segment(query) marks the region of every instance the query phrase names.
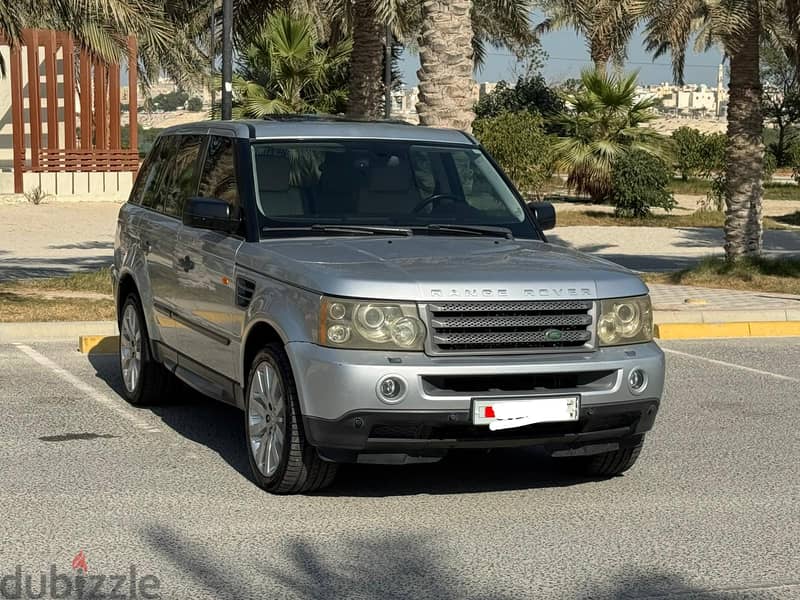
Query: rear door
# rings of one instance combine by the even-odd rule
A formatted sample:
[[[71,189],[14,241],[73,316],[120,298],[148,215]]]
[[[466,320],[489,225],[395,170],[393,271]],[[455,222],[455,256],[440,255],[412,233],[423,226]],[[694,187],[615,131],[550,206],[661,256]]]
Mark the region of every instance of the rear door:
[[[181,330],[178,350],[184,355],[217,373],[231,379],[236,376],[234,350],[241,335],[242,311],[236,307],[235,291],[236,287],[234,268],[236,254],[244,239],[243,230],[229,234],[186,226],[181,227],[176,247],[177,299],[180,317],[188,325]],[[231,205],[233,214],[243,214],[236,171],[236,139],[222,134],[209,136],[196,196],[221,199]]]
[[[140,205],[143,209],[138,227],[141,245],[145,258],[147,277],[157,325],[157,332],[153,332],[155,338],[169,345],[174,343],[176,334],[175,324],[169,317],[169,307],[174,304],[175,296],[174,265],[174,250],[180,223],[176,217],[166,214],[164,210],[166,197],[163,186],[175,164],[175,157],[181,137],[172,135],[159,138],[153,149],[153,164],[142,183]]]

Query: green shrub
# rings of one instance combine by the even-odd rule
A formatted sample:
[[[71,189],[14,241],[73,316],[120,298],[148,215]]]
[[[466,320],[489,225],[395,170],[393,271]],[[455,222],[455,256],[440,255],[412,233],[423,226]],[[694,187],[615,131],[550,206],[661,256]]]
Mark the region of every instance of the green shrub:
[[[694,128],[683,126],[673,132],[672,137],[676,159],[675,167],[685,181],[690,177],[711,177],[725,167],[725,155],[727,139],[725,134],[719,133],[705,134]]]
[[[670,168],[663,160],[648,153],[636,150],[622,155],[615,163],[612,173],[612,199],[615,205],[615,216],[643,218],[649,215],[652,207],[658,207],[670,211],[676,204],[672,193],[667,188],[671,179]]]
[[[476,137],[512,180],[521,192],[538,196],[541,192],[543,184],[552,176],[552,138],[545,133],[543,119],[538,114],[525,111],[519,112],[505,112],[495,117],[478,119],[473,124],[473,131]]]
[[[676,162],[676,169],[686,181],[689,177],[698,177],[703,165],[703,156],[704,144],[703,135],[699,130],[689,127],[683,126],[672,132]]]
[[[203,102],[201,98],[195,96],[189,98],[186,103],[187,110],[193,112],[197,112],[202,111],[203,107]]]

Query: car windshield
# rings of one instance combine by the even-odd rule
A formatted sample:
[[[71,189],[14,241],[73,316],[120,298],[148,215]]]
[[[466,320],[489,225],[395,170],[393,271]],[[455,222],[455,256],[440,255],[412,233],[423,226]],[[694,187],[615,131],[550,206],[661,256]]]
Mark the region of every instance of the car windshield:
[[[262,237],[271,237],[281,234],[320,235],[320,231],[351,235],[383,233],[475,235],[502,235],[534,238],[538,237],[520,202],[482,150],[468,146],[450,146],[398,141],[360,140],[338,140],[327,142],[255,142],[252,147],[259,225]]]

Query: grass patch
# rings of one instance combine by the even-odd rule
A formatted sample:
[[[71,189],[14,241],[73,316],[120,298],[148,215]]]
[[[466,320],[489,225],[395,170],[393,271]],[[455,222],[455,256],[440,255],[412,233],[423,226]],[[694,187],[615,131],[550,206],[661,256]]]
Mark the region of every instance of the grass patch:
[[[104,300],[89,300],[82,298],[41,298],[0,291],[0,322],[28,322],[61,321],[106,320],[115,320],[115,307],[112,299]]]
[[[63,277],[41,278],[17,280],[0,284],[0,290],[10,290],[19,289],[49,291],[64,291],[113,294],[110,271],[109,267],[94,271],[75,273]]]
[[[764,199],[773,200],[800,200],[800,186],[787,182],[769,182],[764,185]],[[679,178],[674,178],[669,186],[669,190],[676,194],[697,195],[706,195],[711,189],[711,182],[705,179],[691,178],[685,181]]]
[[[700,211],[688,214],[676,215],[654,214],[644,218],[633,218],[615,217],[613,213],[589,210],[585,211],[561,211],[557,213],[557,226],[626,226],[649,227],[695,227],[718,228],[723,227],[725,217],[724,213],[715,211]],[[800,226],[800,212],[780,217],[764,217],[764,229],[792,229],[793,225]]]
[[[795,294],[800,296],[800,259],[770,259],[766,258],[744,259],[730,263],[721,258],[708,258],[689,269],[668,273],[646,273],[642,275],[646,282],[688,285],[739,290]]]
[[[109,268],[90,272],[77,273],[62,277],[16,280],[0,283],[0,322],[32,322],[55,321],[104,320],[115,320],[115,308],[112,295],[112,288]]]

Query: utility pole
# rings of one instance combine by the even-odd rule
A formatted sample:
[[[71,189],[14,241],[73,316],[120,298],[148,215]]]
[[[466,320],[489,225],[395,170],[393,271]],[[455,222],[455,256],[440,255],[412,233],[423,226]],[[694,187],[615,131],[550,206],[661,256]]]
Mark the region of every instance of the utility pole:
[[[213,74],[215,73],[216,67],[216,11],[215,13],[216,6],[215,1],[212,0],[211,4],[210,21],[210,39],[209,52],[211,59],[211,69],[210,73],[212,74],[211,81],[209,87],[212,110],[214,108],[215,102],[215,86]]]
[[[232,27],[232,0],[223,0],[223,16],[222,63],[222,120],[230,120],[232,117],[232,56],[233,50]]]
[[[385,94],[384,117],[388,120],[391,116],[392,102],[391,92],[392,78],[392,47],[393,43],[391,26],[387,21],[385,36],[385,59],[384,80]]]

